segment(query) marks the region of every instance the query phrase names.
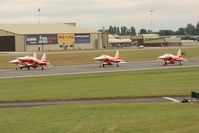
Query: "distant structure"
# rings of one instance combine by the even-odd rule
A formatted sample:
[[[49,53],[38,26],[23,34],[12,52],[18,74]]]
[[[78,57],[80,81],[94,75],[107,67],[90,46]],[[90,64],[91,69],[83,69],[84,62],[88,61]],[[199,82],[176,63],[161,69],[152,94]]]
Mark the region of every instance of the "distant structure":
[[[145,47],[157,47],[172,46],[180,46],[181,44],[181,39],[177,37],[160,37],[160,35],[156,34],[139,34],[135,36],[131,36],[133,37],[131,38],[133,43],[137,45],[143,45]]]
[[[99,49],[104,47],[106,47],[102,45],[102,33],[97,31],[84,28],[83,28],[76,26],[76,23],[54,24],[43,24],[39,23],[41,24],[0,24],[0,51],[39,51],[60,50],[70,50],[91,49]],[[39,8],[38,11],[40,10]]]
[[[131,47],[132,46],[132,42],[130,38],[130,36],[123,36],[113,35],[109,34],[109,47]]]
[[[156,47],[173,46],[180,46],[181,44],[181,39],[178,37],[160,37],[160,35],[156,34],[137,34],[139,35],[129,36],[125,36],[113,35],[109,35],[109,47],[130,47],[135,46],[152,47]]]

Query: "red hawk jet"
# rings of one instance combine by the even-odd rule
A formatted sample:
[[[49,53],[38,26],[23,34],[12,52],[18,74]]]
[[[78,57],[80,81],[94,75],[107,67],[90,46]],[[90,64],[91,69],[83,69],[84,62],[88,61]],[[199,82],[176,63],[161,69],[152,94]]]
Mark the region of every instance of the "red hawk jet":
[[[44,70],[44,67],[48,67],[49,63],[47,60],[47,57],[45,53],[43,55],[41,59],[37,59],[37,56],[35,52],[33,56],[29,56],[19,57],[17,59],[10,61],[10,63],[15,64],[17,65],[16,69],[19,67],[22,71],[22,68],[28,68],[29,71],[31,66],[33,69],[34,67],[34,69],[38,67],[42,67],[42,70]]]
[[[105,67],[105,65],[113,65],[113,63],[116,63],[117,65],[117,67],[119,67],[119,63],[127,63],[119,57],[119,51],[117,51],[114,57],[112,57],[108,55],[102,55],[98,57],[94,58],[94,60],[99,61],[101,63],[100,66],[101,67]]]
[[[175,64],[177,62],[180,64],[178,65],[182,65],[182,61],[185,59],[182,57],[182,54],[181,49],[179,49],[177,55],[174,55],[167,53],[163,55],[158,57],[158,59],[160,59],[164,61],[164,64],[163,65],[167,66],[167,64]]]

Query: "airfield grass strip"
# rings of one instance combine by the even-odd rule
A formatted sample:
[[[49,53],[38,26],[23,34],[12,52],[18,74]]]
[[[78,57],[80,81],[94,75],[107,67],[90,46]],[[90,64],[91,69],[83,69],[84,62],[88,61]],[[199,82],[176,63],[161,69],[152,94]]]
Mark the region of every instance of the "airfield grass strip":
[[[140,133],[198,133],[199,125],[199,119],[198,114],[199,106],[196,104],[168,103],[123,103],[89,104],[64,105],[58,106],[52,106],[38,107],[28,108],[6,109],[1,109],[0,112],[1,119],[0,120],[0,131],[3,133],[42,133],[46,132],[51,133],[90,133],[135,133],[133,132]]]
[[[190,91],[199,91],[199,68],[181,68],[177,69],[170,69],[150,70],[140,71],[118,72],[103,73],[85,74],[74,75],[52,76],[40,77],[22,78],[0,79],[0,101],[12,101],[19,100],[17,101],[32,100],[42,100],[65,99],[70,99],[93,98],[100,98],[123,97],[151,96],[157,96],[180,95],[190,95]]]

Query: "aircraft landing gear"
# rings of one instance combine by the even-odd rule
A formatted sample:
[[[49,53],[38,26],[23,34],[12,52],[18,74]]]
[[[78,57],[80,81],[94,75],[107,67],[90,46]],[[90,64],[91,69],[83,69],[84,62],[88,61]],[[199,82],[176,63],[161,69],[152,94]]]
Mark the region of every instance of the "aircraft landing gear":
[[[117,67],[119,67],[119,64],[117,64]]]
[[[182,62],[180,62],[179,64],[181,67],[182,63]]]
[[[20,70],[22,70],[22,67],[20,67]]]
[[[28,67],[28,70],[30,70],[30,67]]]
[[[103,64],[98,66],[101,68],[102,66],[104,69],[105,65],[106,64]]]
[[[166,61],[163,65],[163,66],[167,66],[167,62]]]
[[[44,67],[42,65],[42,70],[44,70]]]

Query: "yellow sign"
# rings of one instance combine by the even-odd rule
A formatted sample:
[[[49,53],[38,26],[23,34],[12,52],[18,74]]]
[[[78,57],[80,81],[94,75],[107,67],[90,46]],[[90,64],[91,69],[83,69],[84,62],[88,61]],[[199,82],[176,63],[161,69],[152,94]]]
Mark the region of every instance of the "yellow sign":
[[[74,34],[58,34],[58,42],[61,43],[74,43],[75,42],[75,38]]]

